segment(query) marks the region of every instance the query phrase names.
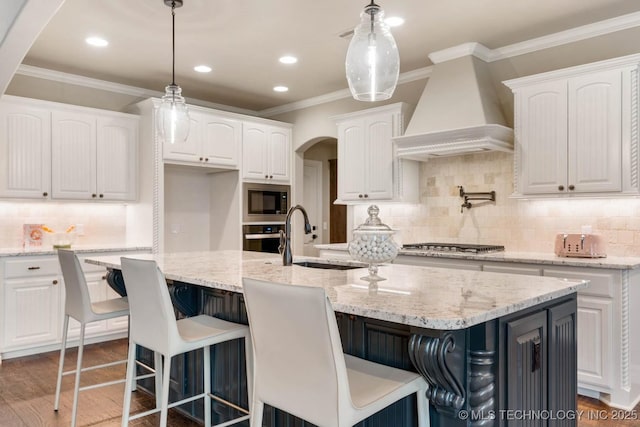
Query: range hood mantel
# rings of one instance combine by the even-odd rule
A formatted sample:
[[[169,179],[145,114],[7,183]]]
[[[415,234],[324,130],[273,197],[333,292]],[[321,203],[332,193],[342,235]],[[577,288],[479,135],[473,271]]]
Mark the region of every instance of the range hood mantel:
[[[485,60],[487,48],[477,43],[470,43],[428,55],[434,64],[433,70],[404,135],[394,139],[399,157],[423,161],[433,157],[457,155],[495,150],[509,152],[513,152],[513,130],[507,126],[494,90],[492,79]]]

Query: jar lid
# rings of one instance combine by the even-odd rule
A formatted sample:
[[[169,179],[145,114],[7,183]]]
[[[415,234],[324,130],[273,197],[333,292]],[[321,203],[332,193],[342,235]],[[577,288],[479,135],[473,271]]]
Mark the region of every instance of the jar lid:
[[[368,215],[369,215],[365,222],[356,228],[353,232],[372,232],[395,233],[388,225],[382,223],[382,222],[378,216],[379,212],[379,209],[377,205],[371,205],[367,210]]]

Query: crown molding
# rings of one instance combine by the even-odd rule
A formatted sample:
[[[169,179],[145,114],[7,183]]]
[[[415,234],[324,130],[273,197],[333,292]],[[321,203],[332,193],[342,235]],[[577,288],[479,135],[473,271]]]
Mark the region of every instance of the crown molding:
[[[633,28],[640,26],[640,12],[632,13],[563,31],[532,39],[522,42],[509,45],[491,50],[490,58],[489,62],[496,61],[513,57],[583,40],[620,31]]]
[[[469,42],[438,51],[433,52],[428,55],[429,59],[435,64],[467,56],[472,55],[486,62],[490,62],[492,57],[492,50],[481,44],[476,42]]]
[[[258,111],[258,115],[262,117],[269,117],[322,104],[353,97],[349,89],[343,89],[337,91],[311,98],[286,104],[279,106]],[[402,84],[414,81],[429,78],[433,67],[429,66],[400,74],[397,84]]]

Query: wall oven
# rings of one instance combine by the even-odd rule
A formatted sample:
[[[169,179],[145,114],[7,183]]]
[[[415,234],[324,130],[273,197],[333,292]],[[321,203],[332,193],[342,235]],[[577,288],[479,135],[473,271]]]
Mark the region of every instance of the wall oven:
[[[243,220],[245,223],[268,222],[284,222],[286,217],[289,206],[290,194],[290,186],[286,185],[244,183],[243,188],[244,203],[243,212]]]
[[[243,251],[254,251],[263,252],[278,253],[279,239],[279,231],[284,229],[284,224],[245,224],[243,227]]]

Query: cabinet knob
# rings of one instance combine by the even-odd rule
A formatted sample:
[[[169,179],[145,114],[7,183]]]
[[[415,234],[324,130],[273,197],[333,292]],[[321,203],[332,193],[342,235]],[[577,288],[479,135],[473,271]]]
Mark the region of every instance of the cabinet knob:
[[[368,198],[368,194],[364,194],[364,198]]]
[[[48,196],[48,192],[43,192],[43,197],[47,197]]]
[[[265,179],[268,179],[268,175],[265,175]]]
[[[273,179],[273,175],[270,175],[269,178],[272,179]]]
[[[97,196],[97,194],[92,194],[92,198],[96,198]]]
[[[103,198],[105,196],[103,194],[99,194],[99,198]]]
[[[57,285],[58,284],[58,280],[53,280],[52,283],[53,285]]]
[[[105,275],[101,277],[101,280],[106,280],[107,278],[107,276]]]
[[[574,190],[575,188],[575,186],[573,185],[569,185],[568,189],[570,190]]]
[[[564,191],[564,187],[565,186],[561,185],[559,187],[558,185],[558,190],[560,191]]]
[[[203,157],[200,157],[199,160],[202,161],[203,161]]]
[[[209,162],[207,161],[210,159],[206,158],[204,160],[205,162]]]
[[[361,194],[358,195],[359,198],[363,198],[363,195]]]

